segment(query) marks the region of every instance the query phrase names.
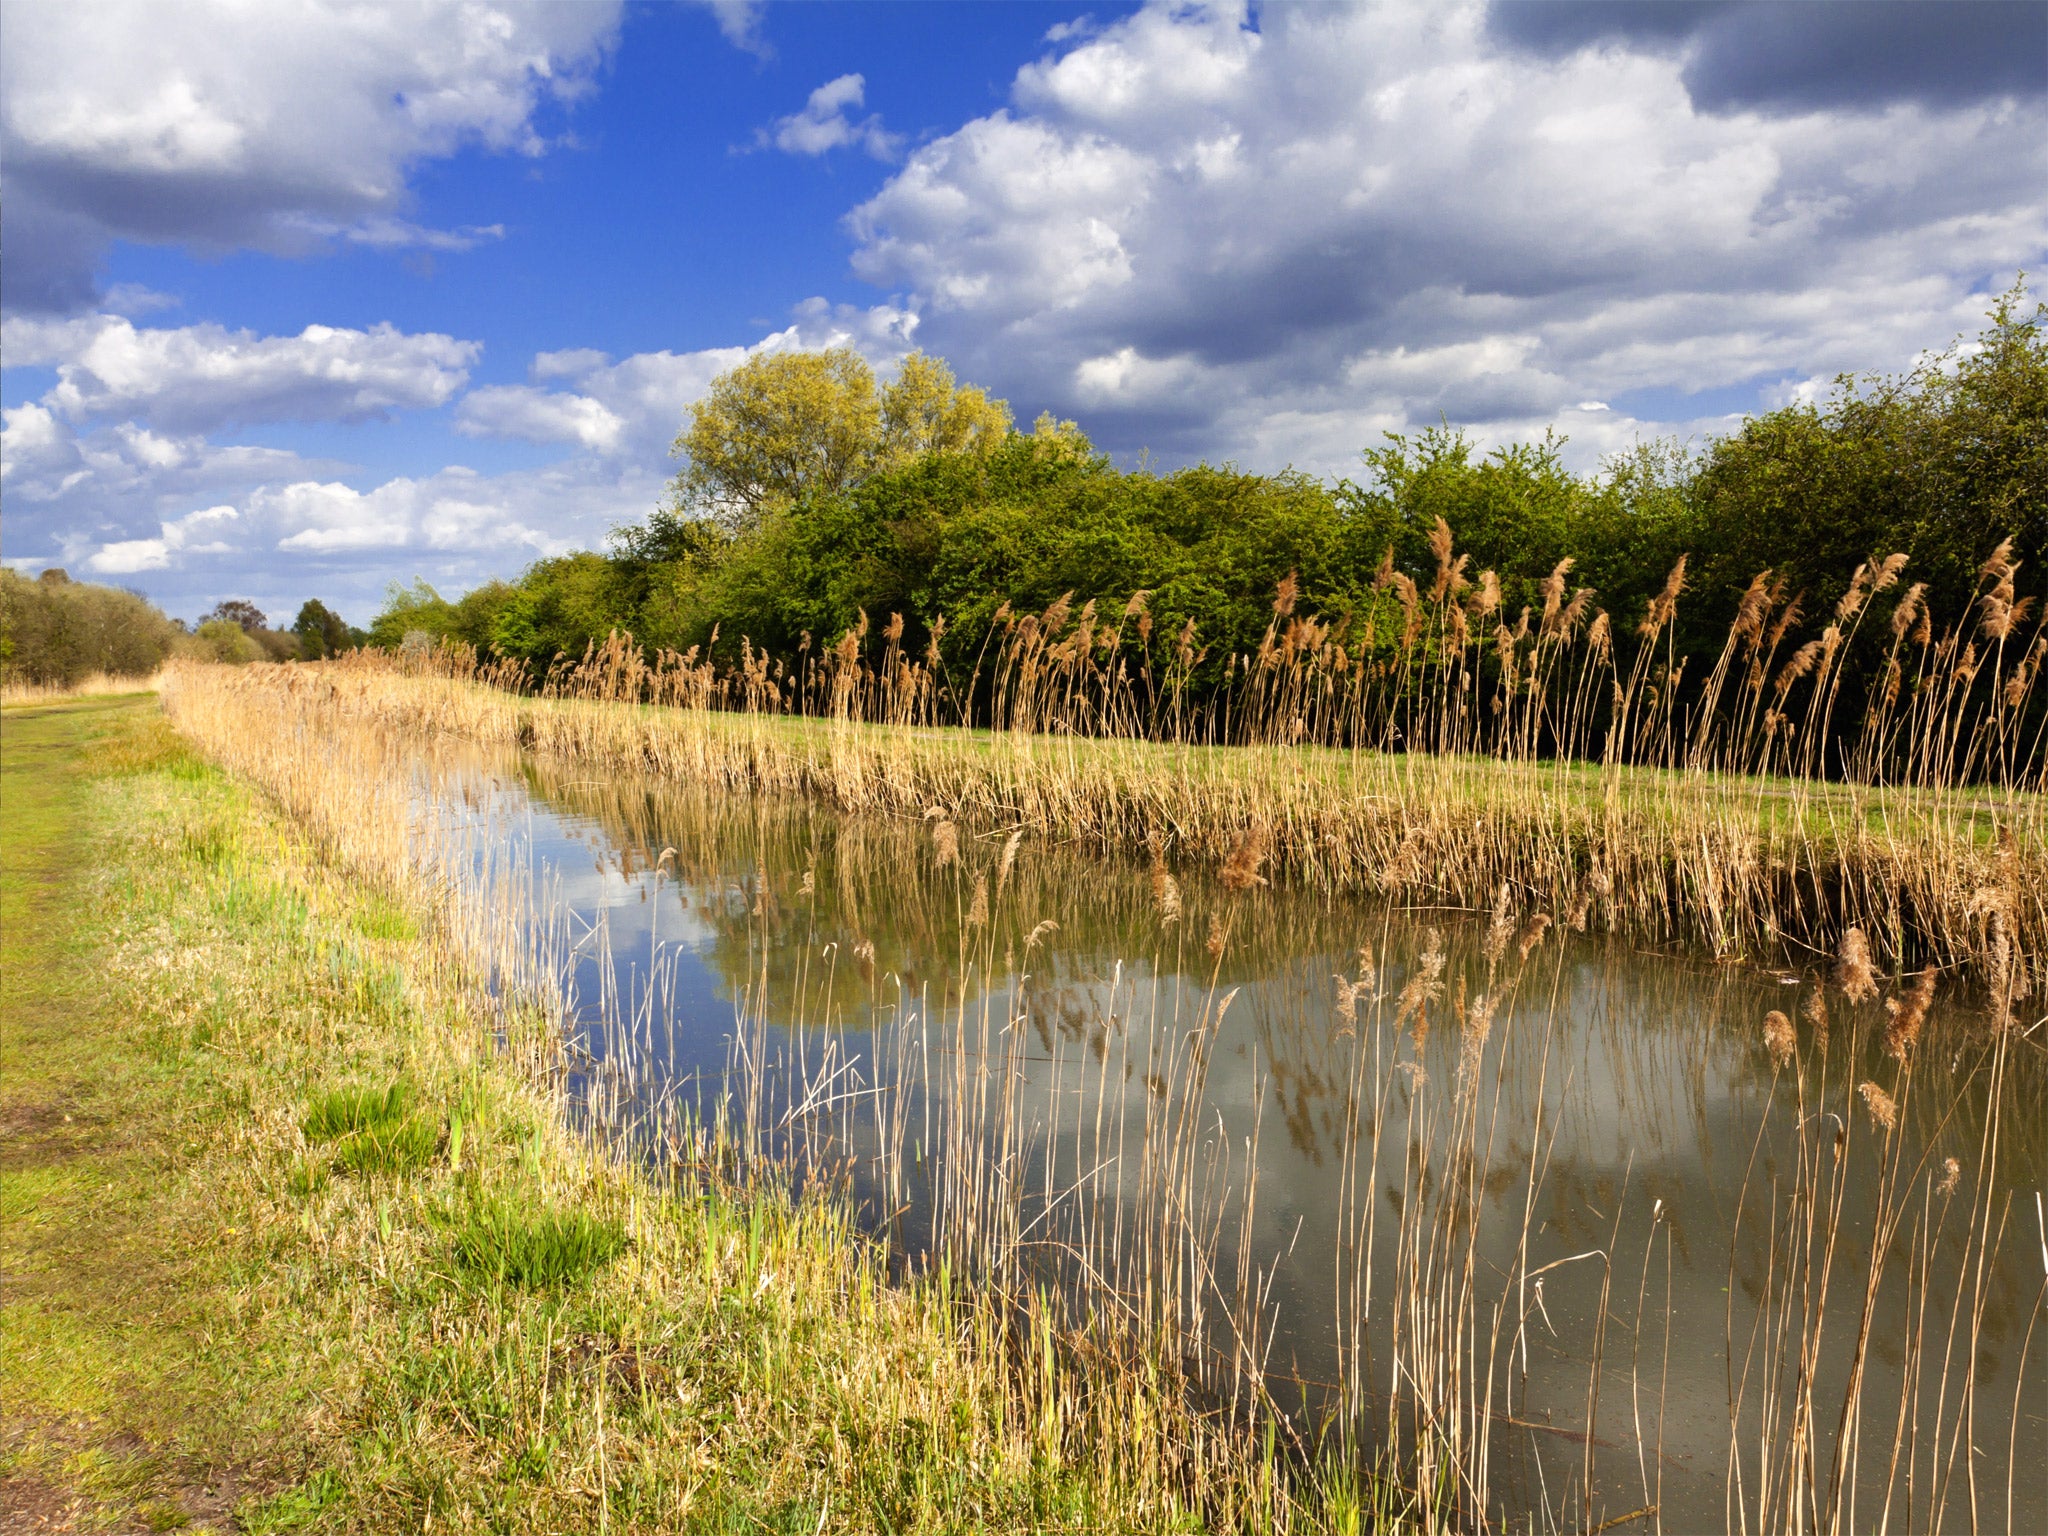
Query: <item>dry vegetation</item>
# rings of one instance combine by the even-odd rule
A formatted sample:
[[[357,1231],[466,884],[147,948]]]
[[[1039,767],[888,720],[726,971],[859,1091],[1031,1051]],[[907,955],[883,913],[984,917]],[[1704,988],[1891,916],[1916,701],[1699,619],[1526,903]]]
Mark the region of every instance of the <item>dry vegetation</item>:
[[[900,621],[786,663],[743,646],[731,669],[689,653],[646,657],[623,636],[534,680],[519,662],[476,665],[460,647],[359,656],[250,687],[289,689],[320,714],[575,756],[597,769],[646,769],[692,782],[819,796],[840,807],[1011,825],[1134,852],[1162,841],[1177,857],[1218,866],[1252,838],[1283,877],[1334,892],[1370,892],[1485,911],[1504,881],[1571,926],[1708,946],[1718,956],[1776,959],[1827,953],[1860,927],[1886,967],[1973,968],[1982,986],[1997,931],[2030,957],[2048,952],[2048,870],[2040,677],[2048,642],[2002,551],[1991,559],[1964,621],[1939,629],[1897,557],[1860,569],[1819,639],[1790,646],[1798,603],[1762,576],[1752,584],[1709,679],[1688,690],[1667,645],[1683,582],[1683,563],[1627,646],[1558,569],[1537,612],[1507,624],[1489,572],[1471,581],[1440,524],[1438,578],[1426,592],[1389,569],[1390,599],[1357,624],[1299,616],[1284,585],[1260,650],[1232,661],[1225,690],[1195,698],[1187,684],[1201,654],[1185,634],[1156,678],[1142,592],[1112,618],[1059,601],[1043,614],[1004,615],[994,644],[966,680],[900,649]]]
[[[1709,769],[1571,768],[1516,757],[1209,746],[1042,730],[987,733],[853,720],[852,696],[909,665],[867,669],[851,645],[837,671],[846,708],[816,716],[626,706],[684,670],[645,672],[623,647],[566,670],[538,700],[497,689],[435,657],[287,671],[176,668],[166,691],[173,718],[209,755],[262,787],[341,864],[403,889],[435,889],[450,950],[561,1007],[561,941],[517,871],[465,881],[476,851],[440,822],[413,820],[416,743],[432,730],[727,786],[784,788],[921,816],[959,901],[957,989],[861,1048],[829,1011],[789,1037],[772,1017],[767,951],[734,1033],[733,1094],[697,1118],[629,1044],[647,1033],[607,988],[614,1050],[587,1105],[622,1157],[664,1148],[681,1193],[740,1189],[772,1209],[796,1186],[874,1266],[840,1196],[859,1191],[930,1213],[908,1302],[949,1334],[1007,1440],[969,1467],[1048,1467],[1092,1522],[1351,1529],[1401,1516],[1433,1529],[1534,1520],[1590,1529],[1617,1515],[1610,1478],[1593,1465],[1612,1296],[1637,1264],[1629,1406],[1646,1507],[1657,1503],[1662,1429],[1642,1402],[1659,1362],[1644,1346],[1657,1227],[1633,1263],[1609,1241],[1565,1259],[1537,1259],[1531,1233],[1554,1130],[1538,1124],[1523,1179],[1517,1258],[1504,1277],[1488,1273],[1479,1244],[1509,1052],[1544,1074],[1556,1036],[1543,937],[1557,923],[1694,932],[1680,899],[1702,889],[1716,849],[1757,838],[1837,894],[1800,931],[1839,927],[1837,973],[1815,989],[1805,1030],[1776,1015],[1758,1031],[1795,1123],[1757,1132],[1775,1176],[1742,1195],[1769,1244],[1764,1294],[1729,1311],[1729,1518],[1766,1528],[1848,1530],[1887,1516],[1915,1529],[2012,1508],[2013,1486],[1979,1486],[1978,1417],[2018,1410],[1980,1402],[1974,1379],[1985,1271],[2014,1215],[1997,1175],[2005,1078],[2040,921],[2034,791],[2011,786],[1774,784],[1716,798]],[[1221,971],[1249,896],[1281,857],[1299,877],[1355,888],[1383,857],[1405,870],[1383,889],[1485,893],[1484,964],[1453,987],[1439,948],[1400,968],[1369,948],[1334,1000],[1348,1100],[1338,1195],[1350,1284],[1333,1325],[1343,1347],[1331,1418],[1310,1424],[1270,1395],[1270,1258],[1238,1246],[1257,1200],[1255,1144],[1236,1148],[1205,1117],[1210,1042],[1232,1000]],[[963,842],[965,817],[1001,814],[1052,834],[1149,847],[1159,919],[1180,944],[1178,865],[1212,863],[1225,901],[1209,914],[1207,987],[1137,996],[1105,1030],[1027,1063],[1029,1009],[993,982],[1058,929],[1010,893],[1016,837]],[[1587,1363],[1584,1462],[1534,1510],[1504,1508],[1495,1441],[1518,1409],[1516,1360],[1563,1265],[1602,1275]],[[1985,1091],[1994,1105],[1969,1167],[1923,1167],[1926,1142],[1892,1134],[1907,1109],[1931,968],[1883,987],[1855,901],[1894,916],[1890,946],[1942,944],[1992,999],[1988,1032],[1930,1094],[1936,1124]],[[1908,1394],[1865,1412],[1862,1361],[1886,1307],[1920,1316],[1962,1284],[1967,1305],[1909,1338]],[[1720,933],[1779,939],[1791,929],[1774,884],[1734,884]],[[1849,1242],[1842,1194],[1853,1159],[1883,1166],[1874,1247]],[[1455,1071],[1423,1067],[1432,1028],[1458,1040]],[[1412,1141],[1383,1141],[1391,1098],[1411,1101]],[[1880,1030],[1891,1054],[1882,1080],[1855,1071]],[[793,996],[812,996],[812,966],[863,963],[858,955],[801,961]],[[883,1394],[882,1417],[926,1427],[924,1414]],[[1107,1108],[1130,1080],[1145,1085],[1136,1115]],[[1908,900],[1952,926],[1900,921]],[[1692,839],[1708,838],[1708,864],[1682,864]],[[1391,1179],[1403,1194],[1392,1215],[1375,1193]],[[1645,903],[1634,880],[1656,880],[1664,904]],[[655,1011],[661,975],[634,1006]]]

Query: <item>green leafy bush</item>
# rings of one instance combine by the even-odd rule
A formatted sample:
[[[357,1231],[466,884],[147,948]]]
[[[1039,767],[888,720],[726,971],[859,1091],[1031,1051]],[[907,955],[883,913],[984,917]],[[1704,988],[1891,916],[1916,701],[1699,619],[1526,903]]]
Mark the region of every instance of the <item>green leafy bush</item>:
[[[163,662],[178,637],[177,627],[146,599],[134,593],[100,585],[70,581],[62,570],[49,570],[33,581],[10,569],[0,568],[0,677],[40,686],[70,686],[95,673],[140,677],[153,673]]]

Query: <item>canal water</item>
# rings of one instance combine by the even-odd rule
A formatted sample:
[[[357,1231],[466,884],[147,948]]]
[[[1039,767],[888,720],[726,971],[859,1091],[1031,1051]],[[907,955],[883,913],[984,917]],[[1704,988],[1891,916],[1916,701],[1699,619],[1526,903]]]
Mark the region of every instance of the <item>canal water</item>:
[[[1082,1311],[1168,1319],[1221,1395],[1254,1378],[1305,1436],[1349,1422],[1360,1445],[1412,1465],[1435,1444],[1447,1498],[1507,1529],[1754,1529],[1808,1522],[1815,1491],[1848,1490],[1840,1529],[2048,1529],[2048,1328],[2042,1326],[2048,1084],[2038,994],[1999,1040],[1958,980],[1938,984],[1905,1082],[1885,1046],[1886,996],[1858,1003],[1821,982],[1826,956],[1802,972],[1726,966],[1571,932],[1568,918],[1513,890],[1492,913],[1340,901],[1259,883],[1237,891],[1177,862],[1169,839],[1151,859],[1119,860],[1008,827],[842,815],[818,805],[725,797],[528,758],[421,761],[422,804],[480,869],[526,869],[528,899],[546,904],[573,1004],[573,1082],[583,1103],[658,1161],[684,1144],[684,1127],[724,1113],[755,1145],[845,1180],[906,1265],[946,1242],[992,1264],[1028,1258],[1069,1283]],[[1781,1065],[1765,1039],[1774,1010],[1793,1030]]]

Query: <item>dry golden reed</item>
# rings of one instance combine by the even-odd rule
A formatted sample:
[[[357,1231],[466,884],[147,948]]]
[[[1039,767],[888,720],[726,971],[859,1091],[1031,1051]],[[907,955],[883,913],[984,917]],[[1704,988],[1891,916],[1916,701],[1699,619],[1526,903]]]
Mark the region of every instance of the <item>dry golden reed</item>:
[[[1870,1081],[1864,1081],[1857,1088],[1875,1127],[1888,1134],[1894,1130],[1897,1116],[1897,1104],[1893,1097],[1879,1085]]]
[[[1797,1048],[1796,1030],[1790,1019],[1781,1011],[1771,1010],[1766,1014],[1763,1025],[1763,1039],[1775,1070],[1781,1071],[1794,1060]]]

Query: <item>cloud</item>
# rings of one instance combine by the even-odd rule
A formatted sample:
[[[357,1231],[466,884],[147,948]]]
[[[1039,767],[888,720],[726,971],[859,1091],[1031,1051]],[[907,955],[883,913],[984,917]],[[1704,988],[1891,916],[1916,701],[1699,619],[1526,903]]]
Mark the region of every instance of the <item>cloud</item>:
[[[530,372],[535,379],[566,382],[567,390],[531,385],[483,387],[467,394],[456,407],[457,430],[469,435],[562,444],[602,458],[652,465],[663,464],[692,404],[707,391],[713,379],[758,352],[852,346],[879,367],[886,368],[909,349],[917,321],[912,313],[889,304],[863,309],[813,299],[796,306],[792,323],[752,344],[680,353],[665,351],[637,354],[616,362],[600,350],[580,349],[537,354]]]
[[[1837,108],[1874,110],[1903,101],[1945,108],[2004,96],[2039,97],[2048,93],[2048,6],[2007,0],[1891,0],[1882,4],[1814,4],[1807,0],[1694,3],[1689,0],[1493,0],[1486,23],[1493,38],[1551,59],[1600,45],[1677,53],[1685,59],[1682,78],[1696,106],[1714,112],[1751,109],[1790,114]]]
[[[837,148],[857,146],[879,160],[893,160],[901,152],[901,137],[885,131],[878,114],[856,121],[849,113],[864,104],[864,76],[856,72],[837,77],[812,92],[803,111],[777,119],[771,129],[761,131],[758,141],[794,155],[817,156]]]
[[[308,593],[366,619],[393,573],[420,574],[452,591],[513,572],[537,557],[601,545],[613,525],[642,519],[659,503],[675,467],[668,450],[690,406],[719,372],[764,349],[853,345],[885,369],[910,347],[916,317],[888,304],[861,310],[814,300],[796,306],[789,324],[748,346],[613,357],[591,348],[539,353],[528,385],[485,385],[458,398],[454,425],[465,434],[563,445],[568,454],[552,464],[488,475],[461,464],[364,483],[356,466],[304,458],[288,451],[214,442],[190,424],[276,416],[295,400],[333,416],[385,399],[397,406],[438,404],[459,388],[471,344],[377,329],[266,339],[205,328],[139,333],[105,318],[8,322],[8,359],[57,366],[60,380],[41,398],[6,411],[0,441],[10,563],[61,564],[100,576],[133,577],[176,612],[200,612],[224,595],[247,596],[268,610],[291,611]],[[137,352],[145,365],[115,367]]]
[[[535,119],[545,105],[574,100],[617,35],[620,10],[612,0],[558,6],[538,0],[464,0],[460,3],[358,5],[332,0],[259,7],[205,0],[166,7],[151,0],[101,0],[91,5],[24,3],[9,8],[7,49],[0,53],[0,162],[7,252],[3,299],[10,312],[70,312],[93,303],[96,265],[113,239],[299,253],[336,239],[382,247],[461,248],[495,230],[429,231],[404,220],[407,175],[415,164],[470,146],[533,155],[547,147]]]
[[[93,574],[111,576],[130,575],[167,567],[174,553],[226,553],[235,547],[219,536],[241,517],[235,508],[223,505],[200,510],[161,525],[157,537],[114,541],[103,545],[85,560],[85,568]]]
[[[617,448],[625,427],[620,417],[599,401],[584,395],[543,391],[525,386],[492,386],[473,391],[462,400],[457,419],[458,430],[473,436],[515,439],[535,443],[565,443],[595,453],[607,453]]]
[[[41,403],[70,421],[124,416],[175,432],[202,433],[258,422],[352,420],[442,405],[462,387],[481,350],[479,344],[436,333],[409,334],[383,323],[364,330],[311,325],[296,336],[264,337],[211,324],[174,328],[139,328],[123,316],[97,315],[65,321],[11,317],[0,325],[0,345],[9,366],[54,366],[59,379]]]
[[[134,580],[172,612],[200,613],[225,595],[249,596],[268,611],[290,611],[312,594],[365,621],[394,573],[421,574],[455,592],[495,575],[511,574],[531,560],[601,543],[610,525],[644,517],[658,499],[665,476],[636,465],[599,469],[590,460],[493,476],[453,464],[426,475],[392,477],[360,489],[336,477],[350,467],[277,455],[267,462],[178,464],[113,489],[100,446],[87,443],[81,456],[94,473],[58,495],[56,516],[34,502],[14,502],[16,479],[25,471],[12,412],[8,426],[9,564],[62,565],[97,578]]]
[[[1625,411],[1577,412],[1576,404],[1648,389],[1693,392],[1899,364],[1978,321],[1984,289],[2048,252],[2048,102],[2010,97],[1785,114],[1704,110],[1688,87],[1689,45],[1505,48],[1484,5],[1468,4],[1265,8],[1255,29],[1242,9],[1155,6],[1056,49],[1018,71],[1008,106],[916,149],[895,177],[849,216],[856,271],[920,313],[919,342],[1024,406],[1075,415],[1113,449],[1152,448],[1169,461],[1202,456],[1343,473],[1381,430],[1448,417],[1495,439],[1569,419],[1589,444],[1641,427]]]
[[[734,47],[765,60],[773,57],[773,48],[761,37],[761,24],[766,8],[766,0],[700,0],[713,12],[722,35]]]

